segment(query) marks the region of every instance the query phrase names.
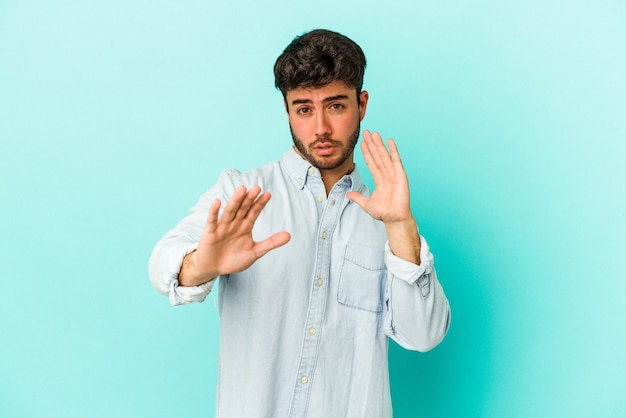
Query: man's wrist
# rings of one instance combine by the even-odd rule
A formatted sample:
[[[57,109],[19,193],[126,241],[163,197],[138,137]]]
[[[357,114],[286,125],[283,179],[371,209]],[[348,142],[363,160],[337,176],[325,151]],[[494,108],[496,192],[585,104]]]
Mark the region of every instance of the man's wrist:
[[[402,221],[390,222],[385,222],[385,226],[389,242],[389,246],[392,253],[396,256],[417,265],[421,264],[420,256],[421,244],[416,220],[411,216],[410,218]]]
[[[197,268],[196,260],[197,252],[194,250],[186,255],[183,260],[178,278],[179,285],[185,287],[198,286],[216,279],[218,275],[202,273]]]

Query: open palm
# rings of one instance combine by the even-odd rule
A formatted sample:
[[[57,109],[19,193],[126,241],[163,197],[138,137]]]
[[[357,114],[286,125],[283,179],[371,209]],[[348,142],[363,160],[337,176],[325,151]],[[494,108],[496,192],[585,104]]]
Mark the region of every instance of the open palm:
[[[365,161],[372,174],[375,185],[375,188],[369,199],[357,192],[349,192],[347,196],[361,206],[365,212],[374,218],[386,222],[401,222],[411,219],[410,198],[408,180],[395,143],[391,138],[389,142],[389,152],[385,146],[380,135],[376,132],[364,131],[361,146]]]
[[[221,217],[218,217],[221,202],[217,200],[210,206],[206,224],[197,248],[194,261],[196,273],[209,279],[222,275],[240,272],[251,266],[257,260],[271,250],[283,245],[289,241],[290,235],[286,232],[279,232],[262,241],[254,242],[252,235],[253,227],[261,212],[270,199],[270,192],[260,194],[260,186],[255,186],[247,190],[245,186],[239,186],[225,207]]]

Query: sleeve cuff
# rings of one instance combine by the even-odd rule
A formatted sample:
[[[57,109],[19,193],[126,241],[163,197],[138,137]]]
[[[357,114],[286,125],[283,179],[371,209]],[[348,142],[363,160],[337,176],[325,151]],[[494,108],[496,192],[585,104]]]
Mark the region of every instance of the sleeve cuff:
[[[420,236],[420,243],[421,247],[420,254],[421,264],[419,265],[410,262],[398,257],[391,252],[388,240],[385,245],[385,263],[389,271],[396,277],[412,285],[416,283],[421,277],[428,274],[432,271],[433,263],[433,257],[428,245],[424,238]]]
[[[188,287],[179,285],[178,276],[184,257],[188,254],[192,252],[197,248],[197,244],[188,244],[183,246],[172,255],[168,263],[168,275],[169,289],[168,294],[170,303],[175,306],[178,305],[200,302],[204,301],[206,297],[210,292],[215,282],[215,280],[196,286],[192,286]]]

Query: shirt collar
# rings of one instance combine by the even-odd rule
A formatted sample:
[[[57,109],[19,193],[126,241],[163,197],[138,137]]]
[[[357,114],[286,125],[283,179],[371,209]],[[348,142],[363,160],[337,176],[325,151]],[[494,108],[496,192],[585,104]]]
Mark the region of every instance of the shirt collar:
[[[318,169],[314,167],[311,163],[304,159],[295,151],[294,147],[290,147],[281,157],[281,162],[294,183],[299,189],[303,189],[309,176],[320,176]],[[355,169],[340,181],[348,180],[351,185],[350,190],[362,192],[365,186],[355,163]]]

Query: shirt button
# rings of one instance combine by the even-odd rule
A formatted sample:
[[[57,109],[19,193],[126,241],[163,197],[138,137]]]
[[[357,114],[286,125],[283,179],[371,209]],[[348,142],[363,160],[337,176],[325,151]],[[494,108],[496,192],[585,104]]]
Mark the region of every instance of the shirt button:
[[[299,185],[302,185],[303,184],[303,180],[304,179],[300,178],[297,180]]]
[[[327,238],[327,233],[325,232],[324,231],[321,235],[322,239],[326,240],[325,239]]]
[[[308,169],[308,173],[311,175],[313,175],[315,173],[315,169],[311,167],[311,168]]]
[[[322,286],[323,284],[323,280],[322,278],[318,278],[317,283],[318,286]]]
[[[308,383],[308,377],[306,376],[302,376],[301,381],[304,384]]]
[[[322,203],[323,199],[321,196],[318,196],[316,199],[318,203]]]
[[[309,334],[312,336],[314,336],[316,333],[316,329],[313,327],[312,326],[309,330]]]

